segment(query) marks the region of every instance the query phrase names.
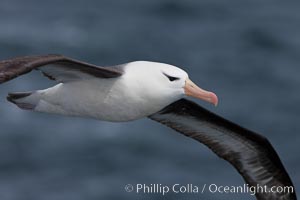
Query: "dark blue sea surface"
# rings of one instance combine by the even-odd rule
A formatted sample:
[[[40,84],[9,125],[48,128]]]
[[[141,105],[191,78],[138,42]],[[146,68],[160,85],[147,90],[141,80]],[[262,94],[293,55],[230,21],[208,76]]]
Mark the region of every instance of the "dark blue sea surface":
[[[0,60],[17,56],[37,54],[58,53],[100,65],[112,65],[137,60],[146,60],[164,62],[181,67],[189,73],[191,79],[201,87],[215,92],[219,98],[219,104],[217,108],[200,101],[195,101],[218,114],[267,137],[273,145],[290,175],[298,192],[300,191],[300,161],[299,157],[300,135],[300,1],[263,0],[229,0],[225,1],[211,0],[153,0],[149,1],[133,0],[111,1],[105,0],[41,1],[1,0],[0,5]],[[205,192],[201,194],[144,194],[128,193],[124,190],[125,184],[160,184],[167,185],[180,184],[236,186],[243,185],[244,181],[234,168],[225,161],[219,158],[205,146],[157,123],[147,119],[126,123],[110,123],[88,119],[74,118],[30,112],[19,109],[5,100],[7,92],[23,91],[45,88],[54,84],[35,72],[4,84],[0,85],[0,200],[104,200],[161,199],[256,199],[249,194],[226,194]]]

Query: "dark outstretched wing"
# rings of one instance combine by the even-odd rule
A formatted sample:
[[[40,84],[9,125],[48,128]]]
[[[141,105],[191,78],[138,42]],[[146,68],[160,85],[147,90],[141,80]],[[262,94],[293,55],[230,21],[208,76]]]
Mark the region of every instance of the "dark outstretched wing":
[[[280,160],[280,159],[270,143],[265,137],[243,128],[225,119],[214,114],[198,105],[186,99],[182,99],[168,106],[158,113],[149,116],[151,119],[159,122],[177,131],[206,145],[215,153],[220,157],[231,163],[243,177],[246,182],[251,186],[255,186],[259,185],[264,187],[264,185],[269,192],[260,192],[256,193],[257,199],[266,200],[272,199],[291,200],[295,200],[296,196],[293,185],[290,178]],[[276,187],[284,187],[286,186],[290,186],[289,188],[285,188],[286,191],[276,193]]]
[[[60,82],[66,82],[80,79],[93,78],[112,78],[121,76],[123,73],[120,68],[108,67],[101,67],[68,58],[62,55],[58,55],[50,54],[51,55],[30,56],[14,58],[8,60],[0,61],[0,83],[3,83],[19,76],[30,72],[31,70],[36,69],[41,70],[44,75],[53,80],[56,80]]]

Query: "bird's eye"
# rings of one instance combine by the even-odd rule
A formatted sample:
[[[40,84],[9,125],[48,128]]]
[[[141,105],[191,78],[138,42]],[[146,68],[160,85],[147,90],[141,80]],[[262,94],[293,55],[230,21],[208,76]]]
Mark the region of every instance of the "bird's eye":
[[[170,81],[175,81],[180,79],[180,78],[167,75],[168,74],[163,73],[169,80]]]

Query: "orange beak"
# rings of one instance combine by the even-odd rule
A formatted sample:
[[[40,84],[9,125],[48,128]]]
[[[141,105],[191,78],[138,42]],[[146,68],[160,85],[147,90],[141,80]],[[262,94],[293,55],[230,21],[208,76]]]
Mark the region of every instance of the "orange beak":
[[[212,92],[207,91],[200,88],[194,83],[191,80],[187,78],[186,83],[185,81],[184,91],[187,96],[195,97],[196,98],[206,101],[215,105],[216,107],[218,103],[218,97]]]

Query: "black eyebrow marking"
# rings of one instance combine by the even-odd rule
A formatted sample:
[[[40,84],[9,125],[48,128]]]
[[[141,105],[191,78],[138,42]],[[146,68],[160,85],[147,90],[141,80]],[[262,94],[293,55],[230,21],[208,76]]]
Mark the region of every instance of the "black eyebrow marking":
[[[175,81],[181,79],[178,77],[174,77],[167,74],[163,72],[164,75],[171,81]]]

